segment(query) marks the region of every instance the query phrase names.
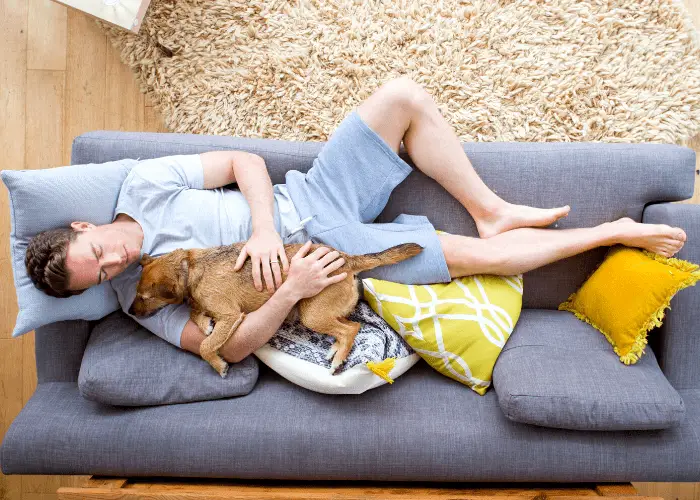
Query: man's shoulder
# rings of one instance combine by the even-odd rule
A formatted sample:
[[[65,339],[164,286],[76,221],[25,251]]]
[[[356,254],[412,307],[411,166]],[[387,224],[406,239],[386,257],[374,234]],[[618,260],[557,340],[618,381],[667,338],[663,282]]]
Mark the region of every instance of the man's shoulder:
[[[203,170],[200,155],[196,154],[173,155],[144,160],[132,168],[122,186],[122,193],[138,193],[137,197],[146,192],[156,193],[182,189],[186,187],[203,188]]]

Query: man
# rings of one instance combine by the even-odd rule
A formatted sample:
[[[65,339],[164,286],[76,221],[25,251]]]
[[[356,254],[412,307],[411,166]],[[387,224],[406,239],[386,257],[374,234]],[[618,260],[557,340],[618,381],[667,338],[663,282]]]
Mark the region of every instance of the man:
[[[663,225],[641,224],[627,218],[590,228],[556,230],[531,227],[548,225],[568,214],[569,206],[547,209],[510,204],[493,193],[475,173],[456,136],[427,92],[405,77],[384,84],[341,123],[307,173],[288,171],[285,184],[272,186],[262,157],[243,152],[210,152],[199,155],[175,156],[146,161],[133,168],[122,186],[112,224],[95,226],[87,222],[73,222],[70,228],[39,234],[28,247],[27,270],[38,287],[55,296],[70,296],[104,280],[110,280],[124,311],[128,313],[140,275],[139,260],[143,253],[158,255],[178,248],[207,247],[248,240],[235,269],[240,269],[245,258],[252,258],[254,281],[259,290],[265,285],[272,296],[269,301],[246,318],[221,352],[230,363],[239,361],[269,341],[300,297],[312,295],[344,276],[328,278],[339,255],[324,248],[307,255],[308,243],[289,264],[282,244],[310,240],[353,254],[375,252],[403,242],[417,242],[425,248],[421,254],[401,263],[376,269],[373,276],[406,283],[444,283],[455,277],[482,273],[506,275],[521,273],[599,246],[618,244],[644,248],[668,257],[679,251],[687,237],[682,229]],[[397,154],[401,141],[416,166],[450,192],[474,217],[480,238],[437,233],[426,217],[403,214],[390,224],[373,224],[392,191],[412,170]],[[167,341],[197,354],[204,335],[189,319],[188,305],[171,305],[149,319],[134,319]],[[216,189],[236,181],[241,191]],[[290,272],[286,281],[280,285],[282,270]]]

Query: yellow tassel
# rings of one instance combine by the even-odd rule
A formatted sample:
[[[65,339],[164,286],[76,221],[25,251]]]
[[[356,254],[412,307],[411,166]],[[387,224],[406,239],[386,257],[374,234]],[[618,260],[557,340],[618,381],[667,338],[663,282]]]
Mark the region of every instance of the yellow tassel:
[[[396,358],[391,357],[379,362],[370,361],[366,363],[367,367],[374,373],[385,380],[390,384],[393,384],[394,381],[389,377],[389,373],[394,367]]]

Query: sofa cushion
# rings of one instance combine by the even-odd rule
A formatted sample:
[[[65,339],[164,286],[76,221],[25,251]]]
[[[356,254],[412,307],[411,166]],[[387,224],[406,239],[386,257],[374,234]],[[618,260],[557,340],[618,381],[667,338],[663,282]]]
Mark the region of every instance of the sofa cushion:
[[[253,389],[258,377],[258,361],[250,355],[238,363],[231,364],[224,379],[205,361],[198,356],[171,344],[150,332],[120,310],[113,313],[101,320],[91,332],[82,361],[78,378],[78,386],[84,398],[101,403],[118,406],[147,406],[200,401],[246,395]]]
[[[582,430],[632,430],[663,429],[679,425],[685,417],[685,406],[680,396],[664,376],[651,349],[637,364],[625,365],[611,349],[606,338],[588,324],[580,321],[567,311],[524,310],[494,368],[494,385],[502,411],[512,421],[556,428]]]
[[[18,305],[18,314],[12,336],[16,337],[44,325],[59,321],[76,319],[97,320],[119,308],[118,297],[108,282],[94,286],[79,295],[66,298],[52,297],[35,287],[26,271],[25,262],[26,249],[31,239],[40,232],[69,226],[72,221],[87,221],[99,225],[112,222],[118,195],[123,181],[137,161],[129,159],[99,164],[91,164],[35,170],[2,170],[2,179],[9,191],[11,222],[10,242],[13,273]]]

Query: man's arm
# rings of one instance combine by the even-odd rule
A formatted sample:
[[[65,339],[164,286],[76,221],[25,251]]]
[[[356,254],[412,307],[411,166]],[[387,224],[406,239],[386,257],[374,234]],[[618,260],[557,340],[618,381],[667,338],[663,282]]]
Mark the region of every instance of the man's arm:
[[[272,296],[268,301],[255,311],[247,315],[234,333],[220,351],[221,356],[228,362],[237,363],[256,350],[266,344],[269,339],[275,335],[282,323],[299,299],[298,294],[294,292],[291,286],[286,286],[286,281]],[[206,337],[193,321],[189,320],[183,329],[180,343],[182,348],[199,355],[199,349],[202,342]]]
[[[202,162],[204,185],[204,189],[212,189],[236,182],[250,207],[253,230],[268,229],[275,230],[273,217],[274,201],[272,184],[263,157],[242,151],[214,151],[199,154]]]

